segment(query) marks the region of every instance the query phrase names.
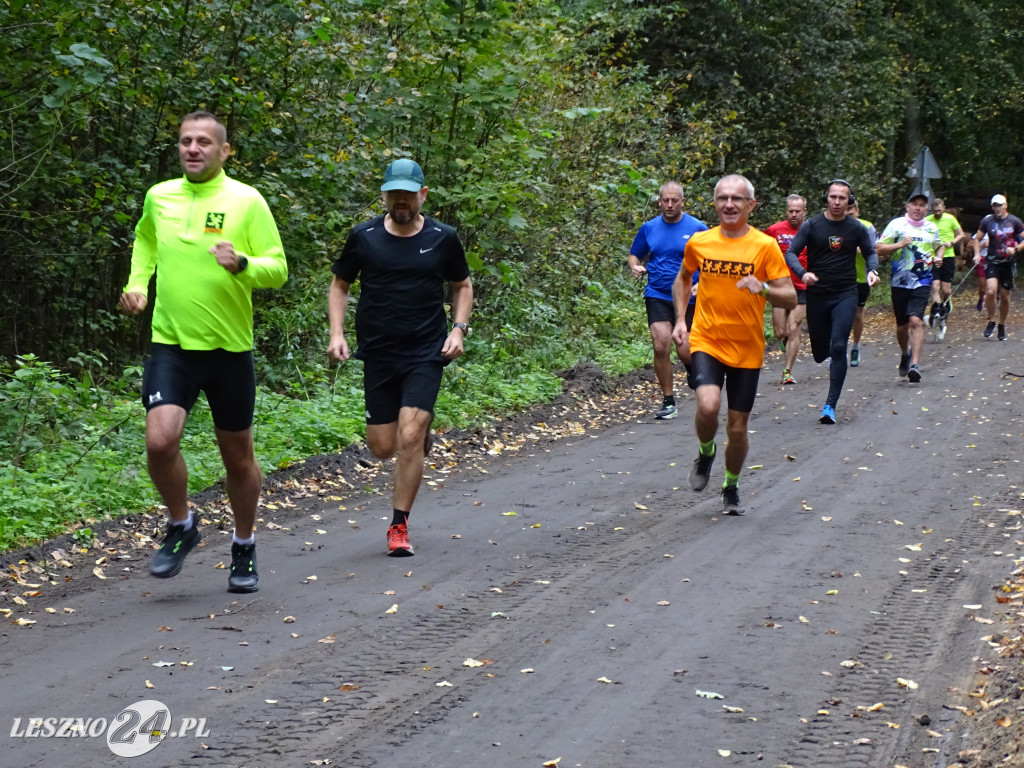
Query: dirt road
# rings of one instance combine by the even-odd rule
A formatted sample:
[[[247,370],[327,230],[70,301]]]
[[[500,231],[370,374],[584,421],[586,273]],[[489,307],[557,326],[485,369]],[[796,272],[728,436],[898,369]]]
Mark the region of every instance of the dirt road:
[[[850,370],[835,427],[818,424],[828,370],[801,358],[795,386],[779,387],[780,358],[769,357],[750,424],[751,449],[740,487],[749,512],[739,518],[720,516],[721,461],[706,492],[689,491],[685,478],[695,452],[690,398],[672,423],[649,420],[647,382],[633,393],[646,414],[599,432],[551,442],[538,424],[518,451],[492,445],[493,454],[452,467],[437,459],[410,521],[416,557],[384,557],[384,533],[390,514],[388,495],[349,497],[328,488],[314,507],[285,493],[271,495],[261,517],[282,527],[259,532],[261,591],[249,597],[225,592],[229,536],[210,527],[179,578],[161,582],[148,577],[146,552],[104,562],[102,581],[78,565],[73,581],[43,586],[21,607],[11,597],[37,589],[5,580],[2,606],[35,625],[0,624],[0,765],[7,767],[124,765],[299,766],[579,766],[590,768],[704,766],[948,766],[962,760],[971,719],[953,707],[968,707],[977,665],[993,655],[985,622],[1000,610],[992,595],[1022,553],[1019,482],[1024,410],[1020,389],[1022,331],[1005,343],[982,339],[976,315],[927,348],[920,385],[898,379],[889,316],[879,309],[861,366]],[[145,698],[166,704],[174,733],[139,758],[116,757],[102,737],[29,738],[31,718],[106,718]],[[177,735],[185,718],[205,719],[204,735]]]

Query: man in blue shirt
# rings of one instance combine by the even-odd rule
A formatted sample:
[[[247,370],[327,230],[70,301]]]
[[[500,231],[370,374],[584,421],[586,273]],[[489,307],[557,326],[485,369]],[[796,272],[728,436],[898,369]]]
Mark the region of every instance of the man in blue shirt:
[[[673,180],[661,185],[658,202],[663,214],[647,221],[640,228],[630,249],[628,265],[635,280],[646,274],[645,302],[654,353],[654,366],[657,380],[663,396],[662,407],[655,414],[656,420],[674,419],[678,414],[675,403],[671,360],[672,332],[676,322],[676,315],[672,298],[672,287],[681,265],[685,246],[694,233],[707,230],[707,226],[683,211],[685,200],[681,185]],[[689,380],[689,350],[686,344],[676,347],[677,356],[686,366]],[[687,325],[692,321],[696,297],[694,288],[687,311]],[[699,280],[694,274],[694,285]]]

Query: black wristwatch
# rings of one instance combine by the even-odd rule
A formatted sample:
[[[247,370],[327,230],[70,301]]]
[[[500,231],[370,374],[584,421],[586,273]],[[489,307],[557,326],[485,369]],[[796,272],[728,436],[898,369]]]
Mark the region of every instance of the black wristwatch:
[[[235,273],[236,274],[243,272],[247,268],[248,264],[248,260],[246,256],[236,254],[238,261],[238,267]]]
[[[461,330],[463,334],[463,336],[467,336],[469,332],[467,323],[455,322],[452,327],[453,329],[457,328]]]

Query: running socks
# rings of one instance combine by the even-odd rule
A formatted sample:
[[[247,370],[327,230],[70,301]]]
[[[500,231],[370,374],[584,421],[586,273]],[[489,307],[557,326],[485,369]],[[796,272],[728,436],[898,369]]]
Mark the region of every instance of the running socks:
[[[725,479],[722,487],[725,488],[730,486],[737,487],[738,485],[739,473],[734,474],[727,469],[726,468],[724,472],[725,476]]]
[[[699,454],[705,456],[713,456],[716,451],[714,439],[706,442],[707,443],[699,441]]]
[[[401,511],[397,509],[393,509],[393,517],[391,525],[406,525],[408,520],[409,512]]]
[[[238,537],[237,532],[233,532],[232,537],[233,543],[245,546],[253,545],[255,542],[255,533],[251,534],[248,539],[242,539]]]
[[[667,395],[663,397],[663,407],[674,406],[676,405],[674,395]]]

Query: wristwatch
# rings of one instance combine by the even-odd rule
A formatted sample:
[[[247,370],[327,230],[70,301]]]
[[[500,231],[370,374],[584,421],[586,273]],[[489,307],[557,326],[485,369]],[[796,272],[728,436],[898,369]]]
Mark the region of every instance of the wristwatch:
[[[461,330],[464,336],[468,336],[469,332],[468,325],[465,323],[457,322],[452,325],[453,331],[456,327]]]
[[[768,282],[762,282],[762,290],[760,294],[763,298],[769,296],[770,286]]]
[[[248,264],[248,260],[246,256],[242,255],[237,255],[238,263],[238,268],[234,274],[238,274],[242,272],[247,268]]]

